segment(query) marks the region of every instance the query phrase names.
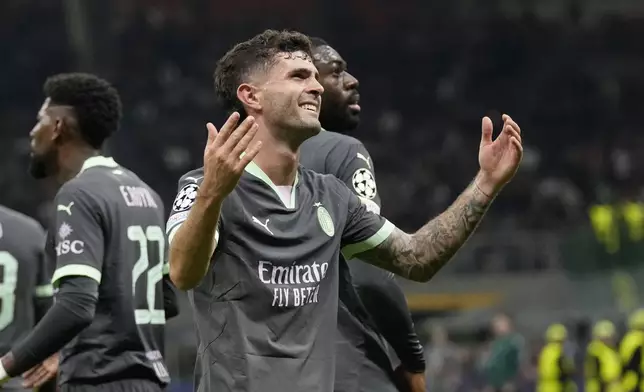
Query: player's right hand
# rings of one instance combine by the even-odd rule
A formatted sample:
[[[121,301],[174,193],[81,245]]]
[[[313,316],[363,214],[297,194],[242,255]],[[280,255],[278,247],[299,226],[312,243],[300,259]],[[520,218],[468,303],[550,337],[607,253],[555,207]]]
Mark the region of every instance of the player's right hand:
[[[253,117],[249,116],[238,126],[240,116],[236,111],[228,119],[219,132],[212,123],[207,123],[208,137],[204,153],[204,176],[199,191],[199,196],[221,201],[235,188],[246,166],[254,159],[261,147],[261,141],[257,141],[249,148],[250,144],[258,130],[258,126]]]
[[[401,364],[395,371],[396,375],[398,378],[398,385],[399,389],[405,392],[426,392],[426,377],[425,373],[414,373],[406,371]]]
[[[59,366],[59,356],[57,352],[37,366],[22,374],[23,380],[22,386],[26,388],[36,388],[40,387],[48,381],[52,379],[57,375]]]

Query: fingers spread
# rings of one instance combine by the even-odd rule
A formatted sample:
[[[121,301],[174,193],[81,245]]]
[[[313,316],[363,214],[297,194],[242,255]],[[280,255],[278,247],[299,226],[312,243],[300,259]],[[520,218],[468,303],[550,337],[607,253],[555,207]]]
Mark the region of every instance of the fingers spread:
[[[219,132],[215,141],[215,146],[220,146],[224,144],[228,139],[233,131],[234,131],[240,117],[239,113],[233,112],[229,117]]]
[[[32,369],[29,376],[23,376],[24,380],[23,382],[23,386],[29,388],[33,387],[37,387],[44,383],[44,382],[48,380],[48,373],[45,368],[40,365]]]
[[[218,133],[216,127],[210,122],[206,124],[206,127],[208,132],[207,145],[211,145],[214,141],[216,138]]]
[[[520,134],[521,134],[521,130],[519,126],[509,115],[505,114],[502,116],[505,124],[505,125],[509,125],[514,129]]]
[[[255,136],[258,130],[259,126],[256,122],[250,128],[248,131],[241,139],[233,149],[233,153],[235,156],[239,156],[246,151],[246,149]]]
[[[511,142],[519,152],[522,157],[523,151],[523,147],[520,141],[513,137],[511,137]]]
[[[522,139],[520,134],[515,128],[508,124],[504,128],[503,133],[507,136],[516,138],[520,143],[522,143]]]
[[[260,150],[262,145],[262,141],[256,141],[251,147],[247,149],[245,154],[242,156],[238,164],[237,168],[238,170],[242,170],[253,160]]]
[[[254,117],[249,116],[231,133],[224,145],[224,150],[232,152],[235,148],[239,142],[248,132],[255,123]]]

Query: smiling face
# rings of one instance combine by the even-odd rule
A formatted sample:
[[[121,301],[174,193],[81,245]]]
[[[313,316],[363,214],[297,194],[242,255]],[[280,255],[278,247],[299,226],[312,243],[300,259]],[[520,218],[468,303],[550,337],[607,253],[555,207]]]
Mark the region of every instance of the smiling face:
[[[267,72],[258,92],[258,102],[261,107],[261,113],[265,118],[265,122],[279,129],[313,135],[320,131],[319,115],[321,103],[321,96],[323,89],[318,80],[318,72],[309,56],[301,51],[292,53],[277,53],[275,63]]]
[[[322,45],[314,48],[314,63],[320,74],[320,81],[324,89],[324,93],[320,117],[323,128],[333,131],[342,131],[353,130],[359,125],[361,108],[359,104],[360,96],[358,91],[359,83],[357,79],[347,71],[347,64],[337,51],[328,45]]]

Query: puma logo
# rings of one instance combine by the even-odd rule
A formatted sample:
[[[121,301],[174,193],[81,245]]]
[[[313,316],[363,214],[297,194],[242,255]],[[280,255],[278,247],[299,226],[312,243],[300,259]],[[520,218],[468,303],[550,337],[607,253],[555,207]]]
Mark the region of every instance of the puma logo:
[[[265,223],[262,223],[259,219],[254,216],[252,216],[252,221],[265,228],[267,232],[271,234],[272,235],[274,235],[274,233],[269,229],[267,225],[268,225],[269,219],[268,220],[267,218]]]
[[[362,160],[365,161],[369,169],[370,168],[371,170],[371,166],[370,163],[369,158],[365,156],[359,152],[357,154],[357,158]]]
[[[201,178],[202,180],[203,176],[200,176],[196,177],[186,177],[186,180],[191,181],[197,183]]]
[[[71,208],[74,204],[74,202],[70,202],[68,205],[64,205],[58,204],[57,207],[57,211],[60,211],[65,212],[70,216],[72,215]]]

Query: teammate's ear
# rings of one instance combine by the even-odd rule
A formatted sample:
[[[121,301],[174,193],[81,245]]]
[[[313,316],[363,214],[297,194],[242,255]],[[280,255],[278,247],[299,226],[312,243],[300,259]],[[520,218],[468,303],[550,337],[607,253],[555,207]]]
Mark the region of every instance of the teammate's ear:
[[[70,120],[65,116],[59,116],[54,119],[55,122],[54,127],[52,134],[52,139],[59,143],[68,140],[72,139],[75,137],[70,133],[74,131],[70,125]]]
[[[245,107],[257,111],[261,110],[261,106],[259,94],[261,94],[261,92],[253,86],[249,84],[241,84],[237,90],[237,97]]]
[[[53,119],[54,123],[53,129],[51,134],[52,140],[58,142],[62,141],[64,137],[63,133],[64,133],[65,124],[64,123],[64,119],[61,117],[56,117]]]

